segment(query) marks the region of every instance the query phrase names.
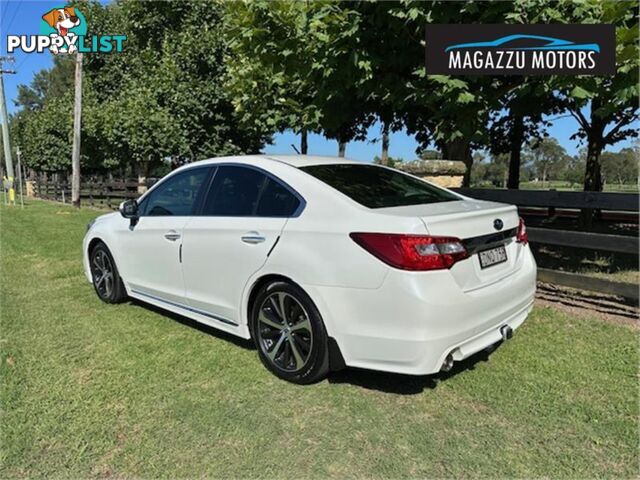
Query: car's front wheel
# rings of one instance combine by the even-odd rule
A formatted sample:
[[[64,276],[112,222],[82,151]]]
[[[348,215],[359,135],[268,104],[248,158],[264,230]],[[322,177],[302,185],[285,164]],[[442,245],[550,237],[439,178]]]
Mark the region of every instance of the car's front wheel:
[[[93,281],[94,288],[99,298],[106,303],[119,303],[125,300],[127,296],[125,288],[120,276],[114,260],[107,246],[103,243],[99,243],[91,250],[90,257],[90,265]]]
[[[297,285],[282,281],[274,281],[262,287],[258,293],[253,304],[251,319],[251,328],[261,361],[269,370],[282,379],[299,384],[308,384],[320,380],[327,374],[329,367],[327,341],[327,334],[320,314],[308,295]]]

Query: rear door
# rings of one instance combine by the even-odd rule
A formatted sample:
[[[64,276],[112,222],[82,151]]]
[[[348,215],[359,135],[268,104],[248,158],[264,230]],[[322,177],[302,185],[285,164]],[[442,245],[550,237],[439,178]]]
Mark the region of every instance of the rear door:
[[[223,165],[218,168],[207,193],[201,213],[191,219],[185,229],[183,242],[183,270],[187,299],[191,307],[227,324],[240,324],[239,312],[242,293],[249,278],[264,265],[270,252],[274,247],[289,217],[299,213],[303,204],[301,197],[278,179],[257,168],[243,165]]]

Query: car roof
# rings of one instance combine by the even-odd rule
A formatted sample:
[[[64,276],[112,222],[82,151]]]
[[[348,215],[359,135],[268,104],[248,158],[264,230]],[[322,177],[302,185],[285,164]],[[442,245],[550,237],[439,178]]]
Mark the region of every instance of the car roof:
[[[357,161],[341,157],[325,156],[301,155],[264,155],[264,157],[292,165],[290,166],[301,167],[315,165],[342,164],[363,163]]]
[[[198,165],[221,163],[246,162],[255,164],[259,166],[260,164],[265,165],[265,162],[274,161],[286,164],[295,167],[302,167],[314,165],[345,164],[361,164],[361,162],[341,157],[305,155],[281,155],[262,154],[258,155],[231,156],[221,157],[216,157],[191,163],[183,167],[192,167]]]

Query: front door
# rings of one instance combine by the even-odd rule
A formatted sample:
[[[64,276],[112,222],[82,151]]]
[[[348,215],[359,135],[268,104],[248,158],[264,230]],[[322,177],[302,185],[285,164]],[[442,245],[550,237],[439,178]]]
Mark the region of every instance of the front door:
[[[197,203],[198,196],[201,186],[205,185],[210,169],[206,167],[197,167],[179,172],[169,177],[150,192],[143,200],[140,207],[140,218],[135,226],[126,228],[121,235],[122,244],[119,250],[122,275],[132,292],[145,297],[172,303],[185,304],[184,283],[180,261],[184,227]]]

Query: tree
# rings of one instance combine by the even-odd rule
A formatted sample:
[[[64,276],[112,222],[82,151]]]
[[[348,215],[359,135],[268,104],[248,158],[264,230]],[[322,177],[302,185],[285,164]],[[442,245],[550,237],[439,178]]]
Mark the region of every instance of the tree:
[[[442,153],[439,151],[430,149],[426,149],[421,151],[418,153],[419,158],[423,160],[437,160],[442,159]]]
[[[373,160],[373,163],[379,165],[385,165],[391,167],[395,167],[404,162],[404,158],[392,157],[388,156],[386,160],[385,159],[384,161],[382,157],[376,155]]]
[[[474,152],[474,168],[472,171],[471,183],[475,186],[482,187],[492,186],[490,187],[506,188],[508,174],[509,160],[508,154],[498,154],[500,155],[491,154],[487,157],[484,153],[478,152]]]
[[[619,185],[630,184],[637,184],[638,178],[638,160],[640,157],[640,150],[637,148],[624,148],[618,152],[603,152],[601,157],[603,181],[609,183],[615,182]]]
[[[547,135],[546,130],[550,123],[543,116],[559,111],[560,106],[559,102],[553,95],[548,80],[539,78],[533,78],[512,77],[507,80],[503,80],[504,83],[513,85],[505,95],[498,97],[489,127],[490,150],[496,154],[509,154],[508,178],[506,187],[512,189],[518,189],[520,181],[522,147],[525,143],[534,144],[539,141]]]
[[[567,4],[567,18],[581,19],[582,23],[599,23],[614,24],[616,28],[616,63],[617,73],[612,76],[584,76],[559,78],[556,84],[558,89],[557,96],[566,106],[578,123],[579,129],[574,137],[586,142],[587,150],[584,183],[584,191],[602,191],[603,185],[600,156],[607,145],[611,145],[628,138],[638,136],[637,128],[633,128],[633,123],[638,119],[639,83],[638,71],[640,64],[640,55],[638,41],[638,18],[637,3],[624,1],[616,2],[598,2],[594,0],[583,3]],[[587,209],[582,212],[581,219],[584,226],[591,226],[593,210]]]
[[[489,130],[490,149],[494,154],[506,153],[510,154],[507,188],[519,189],[520,175],[528,170],[522,167],[521,155],[523,144],[534,145],[547,135],[546,130],[551,124],[544,117],[559,112],[564,109],[561,101],[553,95],[554,81],[548,77],[538,77],[505,76],[496,78],[495,89],[489,99],[493,102]],[[505,14],[505,22],[521,24],[554,23],[565,21],[566,17],[562,9],[567,2],[549,2],[545,0],[522,0],[512,3],[512,9]],[[574,23],[580,23],[579,19]]]
[[[459,23],[502,23],[514,6],[509,2],[497,2],[480,4],[476,2],[430,2],[406,1],[401,3],[387,3],[391,16],[401,21],[396,35],[387,31],[379,33],[396,42],[396,51],[403,52],[401,58],[409,63],[401,70],[410,73],[403,78],[403,88],[398,88],[398,95],[402,100],[398,104],[401,117],[409,133],[414,134],[423,149],[434,143],[442,152],[445,159],[463,161],[467,167],[463,185],[469,185],[473,159],[472,150],[487,145],[486,125],[488,121],[492,96],[496,91],[496,80],[491,77],[455,77],[443,75],[427,75],[424,63],[424,25],[428,23],[454,24]]]
[[[320,113],[314,102],[318,91],[308,77],[313,64],[316,46],[315,38],[322,35],[321,24],[313,20],[314,8],[307,2],[275,2],[257,1],[253,2],[229,2],[225,4],[225,34],[231,50],[226,58],[229,68],[225,83],[236,110],[243,124],[255,129],[274,132],[290,129],[301,136],[300,152],[307,155],[308,146],[307,139],[308,132],[318,132],[320,128]]]
[[[74,70],[74,59],[72,56],[61,55],[53,57],[53,67],[49,70],[42,70],[36,73],[28,86],[23,84],[19,85],[17,99],[13,102],[18,108],[29,112],[36,111],[42,108],[47,100],[60,97],[73,88]]]
[[[584,175],[586,155],[586,151],[584,149],[576,155],[569,157],[567,163],[567,167],[564,172],[562,179],[568,182],[570,187],[573,189],[577,186],[582,186],[584,179]]]
[[[258,152],[270,136],[270,132],[241,123],[223,83],[226,72],[225,56],[228,51],[222,32],[222,5],[195,1],[177,2],[114,2],[105,6],[94,2],[82,2],[80,7],[87,18],[91,34],[121,32],[128,36],[123,53],[87,54],[84,71],[86,83],[83,87],[83,126],[82,159],[95,171],[118,167],[134,167],[143,172],[171,157],[174,164],[220,155]],[[25,160],[38,168],[68,170],[70,155],[63,155],[57,145],[68,138],[67,123],[70,113],[64,112],[63,94],[57,92],[59,78],[73,80],[73,76],[67,72],[64,56],[51,69],[35,76],[30,88],[22,92],[18,126],[24,143]]]
[[[537,179],[542,182],[543,189],[547,180],[562,178],[565,169],[569,158],[564,148],[554,138],[548,138],[533,145],[526,146],[525,157]]]

